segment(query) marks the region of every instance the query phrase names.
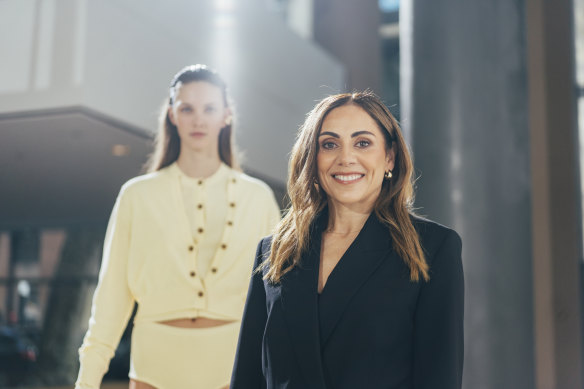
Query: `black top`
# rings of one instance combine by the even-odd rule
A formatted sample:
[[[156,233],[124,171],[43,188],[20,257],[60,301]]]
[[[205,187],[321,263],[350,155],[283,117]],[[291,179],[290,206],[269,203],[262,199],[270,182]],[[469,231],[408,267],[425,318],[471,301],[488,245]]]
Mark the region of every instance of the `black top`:
[[[460,389],[462,379],[464,286],[461,256],[461,240],[456,232],[431,221],[414,218],[414,225],[419,233],[430,269],[430,281],[410,282],[409,269],[393,249],[388,229],[372,214],[355,240],[341,258],[331,274],[321,295],[317,294],[321,235],[326,224],[322,215],[312,227],[309,249],[302,257],[302,264],[287,273],[276,286],[262,279],[263,273],[253,273],[243,319],[230,389],[280,388],[297,389],[344,389],[367,388],[408,389]],[[255,268],[269,253],[271,238],[264,238],[258,246]]]

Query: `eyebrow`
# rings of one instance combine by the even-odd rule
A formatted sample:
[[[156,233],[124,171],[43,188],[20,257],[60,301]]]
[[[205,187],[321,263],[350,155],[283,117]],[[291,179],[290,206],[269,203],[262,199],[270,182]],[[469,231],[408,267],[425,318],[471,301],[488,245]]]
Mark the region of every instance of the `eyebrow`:
[[[203,106],[206,107],[215,107],[219,105],[215,102],[209,102],[207,103],[203,103]],[[192,107],[194,106],[191,103],[178,99],[176,101],[180,102],[180,105],[184,105]]]
[[[375,134],[369,131],[363,130],[362,131],[358,131],[351,134],[352,139],[353,138],[362,135],[368,135],[375,136]],[[339,139],[340,137],[339,135],[333,132],[327,131],[320,133],[319,136],[319,137],[327,135]]]

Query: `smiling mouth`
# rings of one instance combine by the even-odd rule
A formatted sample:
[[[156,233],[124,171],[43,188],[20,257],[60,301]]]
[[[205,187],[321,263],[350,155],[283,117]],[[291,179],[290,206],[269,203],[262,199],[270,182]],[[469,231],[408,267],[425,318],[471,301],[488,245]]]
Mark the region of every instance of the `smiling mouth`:
[[[189,135],[193,137],[202,137],[206,135],[205,133],[201,132],[191,132]]]
[[[364,177],[364,174],[344,174],[346,175],[338,174],[334,174],[333,177],[336,181],[338,181],[342,183],[352,183]]]

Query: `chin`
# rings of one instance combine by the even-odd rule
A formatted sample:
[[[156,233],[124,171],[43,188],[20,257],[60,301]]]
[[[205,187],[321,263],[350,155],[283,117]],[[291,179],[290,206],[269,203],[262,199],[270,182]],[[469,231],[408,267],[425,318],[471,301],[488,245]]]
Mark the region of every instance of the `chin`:
[[[336,196],[328,196],[328,202],[343,206],[348,207],[352,207],[359,206],[357,207],[370,206],[374,206],[378,196],[373,196],[365,194],[350,194],[347,193]]]
[[[366,199],[360,197],[346,196],[333,197],[329,196],[329,201],[331,201],[334,203],[341,205],[349,206],[354,205],[363,205],[367,203]]]

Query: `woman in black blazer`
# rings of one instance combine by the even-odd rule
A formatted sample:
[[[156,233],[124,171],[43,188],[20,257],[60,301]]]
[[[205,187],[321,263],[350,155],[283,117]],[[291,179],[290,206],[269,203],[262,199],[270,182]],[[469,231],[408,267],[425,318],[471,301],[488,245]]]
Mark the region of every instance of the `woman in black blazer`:
[[[263,239],[259,244],[245,309],[230,389],[280,388],[297,389],[344,389],[373,388],[402,389],[460,389],[462,379],[464,286],[461,255],[461,240],[456,232],[438,224],[415,216],[412,211],[412,162],[397,122],[379,99],[370,92],[330,96],[319,103],[306,118],[292,152],[288,185],[291,206],[273,236]]]

